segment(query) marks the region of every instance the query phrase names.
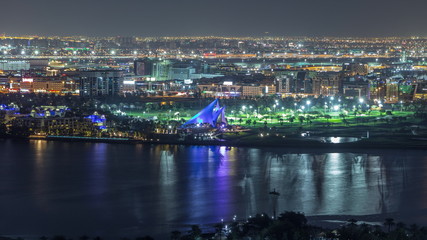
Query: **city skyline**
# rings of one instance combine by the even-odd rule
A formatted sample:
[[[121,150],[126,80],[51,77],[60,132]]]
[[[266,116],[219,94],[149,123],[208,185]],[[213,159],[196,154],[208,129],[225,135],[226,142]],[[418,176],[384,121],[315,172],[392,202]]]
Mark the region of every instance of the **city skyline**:
[[[31,35],[68,36],[73,35],[104,36],[201,36],[335,36],[372,37],[399,36],[427,36],[427,31],[423,26],[427,19],[422,11],[427,5],[426,1],[412,0],[402,4],[398,1],[360,1],[352,3],[334,0],[318,2],[313,0],[297,1],[284,1],[280,2],[271,0],[259,2],[253,0],[247,1],[236,0],[231,2],[227,1],[203,2],[192,0],[178,1],[135,1],[131,0],[117,1],[86,1],[78,0],[71,3],[59,4],[53,0],[37,1],[22,0],[18,1],[6,1],[3,6],[11,11],[4,11],[0,18],[0,27],[2,34],[13,35]]]

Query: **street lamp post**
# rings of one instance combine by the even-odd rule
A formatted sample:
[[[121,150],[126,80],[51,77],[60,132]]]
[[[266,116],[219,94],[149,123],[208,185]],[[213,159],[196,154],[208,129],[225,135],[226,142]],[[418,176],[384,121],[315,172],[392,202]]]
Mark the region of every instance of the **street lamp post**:
[[[364,103],[364,99],[363,98],[359,98],[360,107],[362,110],[362,104]]]
[[[271,195],[273,199],[273,218],[276,219],[276,210],[277,200],[280,195],[279,191],[278,193],[274,188],[273,191],[269,192],[269,195]]]

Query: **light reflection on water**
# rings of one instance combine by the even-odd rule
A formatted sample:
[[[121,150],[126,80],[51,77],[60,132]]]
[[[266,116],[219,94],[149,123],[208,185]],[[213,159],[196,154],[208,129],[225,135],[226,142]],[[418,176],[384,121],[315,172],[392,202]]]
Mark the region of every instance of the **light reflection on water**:
[[[282,149],[230,148],[215,146],[179,146],[159,145],[153,146],[47,142],[42,141],[16,142],[7,140],[0,143],[1,158],[0,163],[0,232],[4,234],[49,235],[53,234],[127,236],[141,235],[168,236],[170,231],[191,224],[219,222],[221,218],[230,220],[236,214],[239,219],[262,212],[272,214],[273,203],[268,193],[274,189],[281,194],[277,202],[278,212],[289,210],[303,212],[308,215],[363,215],[396,213],[404,219],[427,225],[427,184],[426,180],[427,169],[425,151],[398,151],[386,150],[351,153],[328,153]]]

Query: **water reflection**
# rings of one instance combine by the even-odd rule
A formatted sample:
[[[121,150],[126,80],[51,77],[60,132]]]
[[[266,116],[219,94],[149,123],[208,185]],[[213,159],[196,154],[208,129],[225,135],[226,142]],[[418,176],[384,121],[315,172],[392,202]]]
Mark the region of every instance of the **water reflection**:
[[[80,235],[96,233],[97,235],[122,236],[149,234],[163,238],[168,237],[170,231],[190,224],[219,222],[221,218],[230,221],[235,214],[240,218],[263,212],[272,214],[273,199],[268,193],[274,189],[281,194],[277,201],[277,212],[291,210],[304,212],[308,215],[360,215],[394,213],[411,220],[427,224],[427,183],[427,161],[424,151],[377,151],[352,153],[298,152],[283,149],[229,148],[218,146],[120,145],[69,143],[34,141],[19,144],[6,141],[0,145],[0,151],[4,157],[0,163],[0,206],[11,206],[0,209],[4,217],[0,219],[0,232],[8,234],[19,233],[46,235],[50,231]],[[66,229],[68,224],[56,224],[58,217],[69,223],[80,223],[80,229]],[[14,209],[25,209],[19,216]]]

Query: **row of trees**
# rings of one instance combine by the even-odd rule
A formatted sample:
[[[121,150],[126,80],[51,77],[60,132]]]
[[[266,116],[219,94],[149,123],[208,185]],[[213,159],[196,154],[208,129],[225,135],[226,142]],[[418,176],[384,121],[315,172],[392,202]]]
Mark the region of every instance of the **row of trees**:
[[[315,239],[330,240],[423,240],[427,239],[427,228],[416,225],[415,224],[408,226],[400,222],[396,222],[391,218],[387,218],[382,225],[369,225],[364,223],[358,224],[357,219],[350,219],[339,227],[335,229],[328,229],[308,224],[307,218],[302,213],[294,212],[284,212],[274,219],[266,214],[258,214],[243,221],[238,221],[235,219],[230,223],[219,223],[214,225],[211,232],[207,233],[203,233],[202,229],[197,225],[192,225],[188,231],[172,231],[170,234],[170,240],[200,240],[204,239],[229,240],[311,240]],[[61,235],[57,235],[50,238],[42,236],[39,240],[72,240]],[[91,238],[87,236],[82,236],[77,240],[103,240],[99,237]],[[154,238],[148,236],[134,238],[134,240],[154,240]],[[20,238],[16,239],[12,239],[2,238],[6,240],[21,240]],[[128,238],[122,238],[119,240],[132,240]]]

